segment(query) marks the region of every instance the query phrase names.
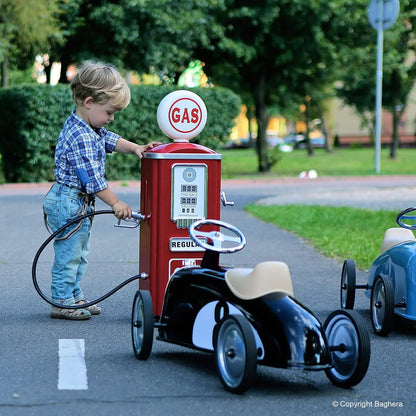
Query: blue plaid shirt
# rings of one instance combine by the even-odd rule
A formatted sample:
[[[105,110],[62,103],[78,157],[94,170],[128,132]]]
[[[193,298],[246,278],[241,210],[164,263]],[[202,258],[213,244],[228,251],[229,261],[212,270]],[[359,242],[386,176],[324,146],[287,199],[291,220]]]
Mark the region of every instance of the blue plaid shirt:
[[[113,153],[120,136],[107,130],[103,127],[98,130],[94,130],[89,124],[76,114],[74,109],[66,121],[59,137],[55,152],[55,161],[56,167],[54,172],[57,182],[73,188],[81,189],[90,194],[94,194],[107,188],[108,184],[105,178],[106,153]],[[84,189],[76,173],[78,169],[84,169],[88,177],[89,182]]]

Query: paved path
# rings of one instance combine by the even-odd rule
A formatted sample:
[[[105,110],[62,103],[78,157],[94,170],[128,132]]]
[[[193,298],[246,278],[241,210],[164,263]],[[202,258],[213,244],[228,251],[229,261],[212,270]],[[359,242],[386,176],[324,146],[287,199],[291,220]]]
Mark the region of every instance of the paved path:
[[[253,190],[260,196],[259,203],[267,205],[278,204],[311,204],[351,206],[375,209],[390,208],[400,208],[416,205],[416,175],[396,175],[391,176],[341,177],[319,177],[315,179],[286,178],[248,179],[223,180],[223,189],[247,190],[247,194],[252,194]],[[8,184],[0,185],[0,196],[25,194],[29,195],[44,194],[51,187],[50,183],[23,184]],[[109,183],[114,191],[123,193],[136,192],[140,191],[140,181],[118,181]]]
[[[103,303],[103,314],[86,322],[68,322],[49,319],[49,306],[35,293],[30,277],[31,265],[34,254],[47,235],[42,223],[41,202],[50,184],[0,185],[0,293],[0,416],[70,415],[84,413],[107,415],[199,415],[250,415],[260,413],[267,415],[308,415],[322,413],[332,415],[356,414],[414,414],[416,409],[415,388],[416,363],[414,353],[416,334],[414,329],[396,327],[387,339],[378,337],[372,333],[368,309],[368,299],[362,294],[357,294],[356,309],[363,317],[370,334],[372,353],[369,370],[364,380],[352,389],[346,390],[333,387],[322,372],[312,373],[295,370],[280,370],[260,367],[254,387],[243,396],[231,395],[223,390],[213,367],[211,356],[156,341],[150,359],[144,363],[134,359],[130,339],[130,318],[132,301],[137,285],[132,283]],[[334,178],[224,181],[223,187],[228,199],[235,201],[235,206],[222,208],[221,217],[241,229],[247,237],[247,246],[239,253],[221,256],[221,264],[242,267],[250,267],[262,260],[283,260],[289,265],[296,297],[307,306],[323,321],[332,309],[339,309],[340,262],[326,258],[292,234],[252,217],[242,209],[248,203],[306,203],[337,204],[401,210],[413,204],[416,194],[416,176],[398,177]],[[95,219],[89,270],[84,286],[92,296],[100,295],[140,269],[137,259],[137,231],[113,229],[114,218],[109,215]],[[59,339],[83,339],[85,343],[85,361],[87,366],[88,390],[70,391],[57,389],[58,343]],[[134,208],[139,209],[139,182],[111,183],[117,194]],[[45,273],[44,287],[49,288],[49,262],[43,260],[41,266]],[[357,279],[364,284],[367,273],[360,272]],[[107,208],[98,201],[97,209]],[[359,408],[355,412],[348,407]]]
[[[265,205],[280,204],[307,204],[347,206],[377,209],[400,209],[416,204],[416,176],[408,176],[379,176],[357,177],[325,177],[314,179],[286,178],[288,179],[241,181],[235,180],[224,181],[224,188],[230,186],[234,188],[242,187],[250,189],[261,187],[264,195],[257,202]]]

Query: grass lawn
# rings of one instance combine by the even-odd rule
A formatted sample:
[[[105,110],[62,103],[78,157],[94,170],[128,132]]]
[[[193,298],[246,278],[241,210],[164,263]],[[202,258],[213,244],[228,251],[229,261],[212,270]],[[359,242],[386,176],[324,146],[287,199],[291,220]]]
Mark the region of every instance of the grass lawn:
[[[330,154],[324,149],[314,149],[314,156],[308,156],[307,151],[303,149],[287,153],[280,153],[281,159],[272,167],[271,171],[263,176],[280,177],[297,177],[301,171],[315,169],[319,176],[365,176],[375,174],[375,156],[374,149],[367,148],[355,149],[334,149]],[[258,171],[258,162],[254,149],[228,149],[220,151],[223,155],[222,164],[222,175],[223,179],[242,177],[257,177],[261,175]],[[391,159],[387,148],[382,148],[380,156],[380,175],[416,174],[416,148],[408,148],[398,149],[397,159]]]
[[[248,212],[264,221],[277,225],[279,228],[288,230],[303,238],[327,257],[335,258],[341,262],[348,258],[353,259],[358,269],[368,270],[372,262],[379,254],[385,230],[388,228],[397,226],[395,219],[398,212],[389,210],[374,210],[343,207],[308,206],[300,205],[264,206],[251,204],[245,207]]]

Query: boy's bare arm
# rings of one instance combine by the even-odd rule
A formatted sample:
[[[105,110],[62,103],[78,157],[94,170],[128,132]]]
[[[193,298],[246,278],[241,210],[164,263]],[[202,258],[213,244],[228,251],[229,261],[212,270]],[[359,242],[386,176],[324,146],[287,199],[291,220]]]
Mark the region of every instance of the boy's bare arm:
[[[112,190],[108,187],[101,191],[96,193],[96,196],[112,208],[116,217],[121,219],[130,218],[132,214],[132,210],[129,205],[119,200]],[[136,154],[139,158],[143,157],[142,153],[153,148],[154,147],[162,144],[158,142],[152,142],[148,144],[144,145],[139,145],[121,138],[120,137],[114,150],[119,153]]]
[[[112,208],[116,217],[120,219],[131,218],[132,210],[129,205],[119,200],[112,190],[108,187],[103,190],[96,193],[95,195]]]
[[[142,154],[146,151],[151,149],[161,144],[160,142],[151,142],[147,144],[143,145],[139,145],[135,143],[129,141],[122,138],[120,138],[117,143],[116,148],[115,146],[115,151],[120,153],[135,154],[140,158],[142,158]]]

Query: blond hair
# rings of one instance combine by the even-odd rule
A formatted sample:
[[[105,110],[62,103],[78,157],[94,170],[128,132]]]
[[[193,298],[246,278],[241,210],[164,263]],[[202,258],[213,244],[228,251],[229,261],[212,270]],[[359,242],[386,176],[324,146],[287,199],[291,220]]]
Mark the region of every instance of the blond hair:
[[[110,103],[117,111],[124,109],[129,104],[131,97],[129,88],[126,82],[114,66],[106,63],[89,61],[85,61],[78,70],[78,71],[71,81],[71,86],[73,99],[77,107],[82,106],[84,101],[87,97],[92,97],[95,103],[100,104]]]

